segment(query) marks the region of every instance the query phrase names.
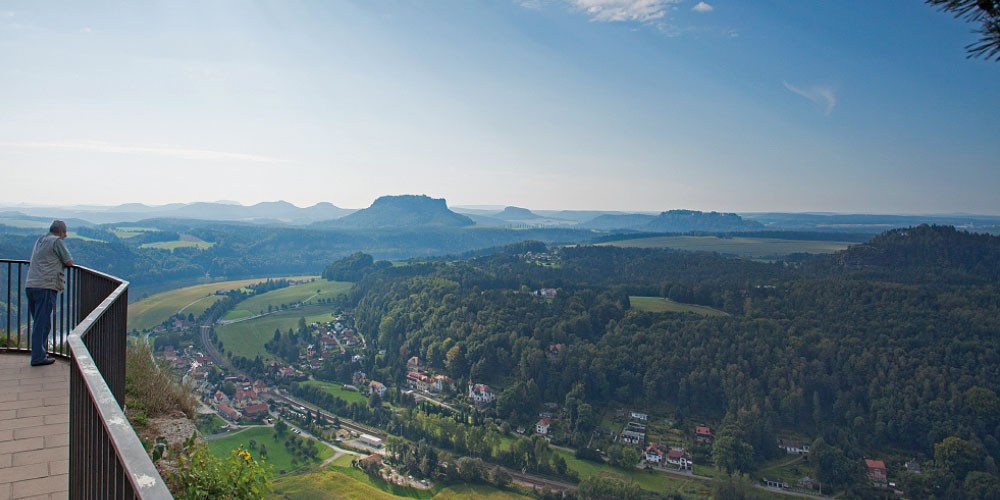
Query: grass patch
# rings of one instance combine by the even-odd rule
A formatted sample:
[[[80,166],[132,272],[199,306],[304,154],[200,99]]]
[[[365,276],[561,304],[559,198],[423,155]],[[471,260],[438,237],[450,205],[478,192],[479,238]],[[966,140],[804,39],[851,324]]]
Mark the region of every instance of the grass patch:
[[[752,258],[763,258],[787,255],[794,253],[813,253],[818,254],[833,253],[845,249],[853,243],[846,242],[799,240],[786,240],[782,239],[738,237],[724,238],[713,236],[660,236],[603,243],[599,245],[645,248],[668,248],[692,251],[706,251]]]
[[[304,462],[299,461],[296,466],[292,464],[293,454],[285,447],[284,443],[288,436],[296,436],[290,432],[279,439],[272,427],[252,427],[221,438],[207,441],[211,453],[218,457],[228,457],[231,450],[242,446],[253,455],[255,459],[260,459],[261,444],[266,447],[267,455],[266,462],[274,467],[273,471],[276,477],[280,476],[279,471],[284,470],[290,472],[295,469],[320,463],[324,460],[333,456],[334,451],[324,444],[317,442],[316,445],[319,452],[316,460]],[[250,449],[249,444],[251,438],[257,442],[256,449]]]
[[[434,500],[447,500],[470,499],[470,498],[492,500],[509,500],[527,499],[532,498],[523,495],[482,485],[456,485],[442,489],[438,494],[434,496]]]
[[[555,450],[566,462],[569,469],[575,471],[581,480],[595,475],[612,477],[626,481],[635,481],[642,489],[659,493],[679,493],[686,497],[706,498],[711,492],[713,486],[709,482],[696,479],[666,474],[658,471],[637,469],[627,470],[616,468],[606,464],[600,464],[575,458],[572,453],[561,450]]]
[[[784,481],[793,487],[797,486],[799,480],[806,476],[814,478],[816,477],[815,469],[810,463],[795,455],[786,455],[767,462],[760,467],[753,475],[753,477]]]
[[[632,308],[639,311],[658,313],[693,313],[705,316],[728,316],[728,314],[722,311],[708,307],[698,305],[678,303],[659,297],[637,296],[629,296],[630,303]]]
[[[268,498],[277,499],[315,500],[336,499],[349,499],[384,500],[397,499],[401,497],[383,491],[366,482],[360,481],[335,470],[325,471],[278,478],[272,482],[272,490]]]
[[[351,457],[341,457],[332,463],[329,470],[334,473],[338,473],[360,484],[368,486],[385,495],[390,495],[386,498],[403,498],[426,499],[433,498],[436,492],[440,490],[440,485],[428,490],[417,489],[410,487],[405,487],[379,479],[372,479],[363,472],[358,469],[351,467]]]
[[[341,399],[349,403],[356,402],[363,405],[367,404],[368,398],[360,392],[343,389],[340,384],[326,382],[314,380],[302,382],[300,385],[308,387],[317,387],[330,395]]]
[[[298,325],[298,319],[304,317],[307,323],[322,321],[328,321],[332,319],[331,313],[334,306],[328,305],[321,306],[308,306],[298,309],[284,311],[251,320],[226,325],[216,326],[215,331],[225,350],[232,351],[234,356],[243,356],[253,360],[258,354],[264,359],[270,359],[274,357],[264,349],[264,344],[273,338],[275,329],[280,329],[284,334],[289,329],[296,329]]]

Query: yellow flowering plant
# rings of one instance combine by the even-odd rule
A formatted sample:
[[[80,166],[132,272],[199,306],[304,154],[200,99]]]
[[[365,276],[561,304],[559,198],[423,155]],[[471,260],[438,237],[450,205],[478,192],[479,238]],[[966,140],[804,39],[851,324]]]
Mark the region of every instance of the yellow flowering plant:
[[[236,499],[252,499],[263,498],[270,489],[269,482],[273,475],[271,467],[267,465],[265,459],[257,460],[242,446],[231,451],[229,457],[224,459],[213,456],[208,450],[207,445],[193,436],[184,442],[183,451],[178,458],[176,471],[169,474],[167,480],[176,498],[183,499],[213,499],[217,498]]]

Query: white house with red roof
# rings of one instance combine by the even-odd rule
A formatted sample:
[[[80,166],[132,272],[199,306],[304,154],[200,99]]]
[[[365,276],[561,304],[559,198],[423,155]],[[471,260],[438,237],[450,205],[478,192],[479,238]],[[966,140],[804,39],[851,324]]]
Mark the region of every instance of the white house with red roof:
[[[496,399],[496,394],[488,385],[482,384],[473,384],[470,379],[468,397],[477,404],[488,404]]]
[[[548,418],[541,418],[536,424],[536,432],[541,435],[547,435],[549,431],[551,424],[551,420]]]
[[[654,444],[650,444],[646,449],[644,453],[644,458],[647,462],[655,464],[659,464],[663,462],[665,454],[658,446]]]
[[[369,384],[369,394],[377,394],[381,397],[384,397],[386,390],[386,386],[380,382],[376,381],[371,381]]]
[[[693,462],[690,455],[682,447],[674,447],[667,453],[666,460],[668,464],[677,466],[682,469],[689,469],[693,467]]]

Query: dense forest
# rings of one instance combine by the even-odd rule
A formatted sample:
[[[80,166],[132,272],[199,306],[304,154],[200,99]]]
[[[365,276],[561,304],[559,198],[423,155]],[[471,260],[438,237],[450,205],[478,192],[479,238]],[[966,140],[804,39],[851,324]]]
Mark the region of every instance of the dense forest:
[[[822,469],[829,483],[846,482],[854,463],[874,450],[895,449],[936,459],[937,468],[921,480],[961,495],[969,473],[996,473],[1000,431],[1000,290],[996,287],[1000,263],[1000,238],[966,233],[947,227],[924,226],[888,232],[870,242],[831,256],[770,263],[721,258],[715,254],[583,246],[552,249],[546,260],[520,245],[505,252],[458,261],[421,263],[392,268],[373,267],[349,294],[360,330],[369,332],[386,354],[381,365],[388,377],[401,384],[406,357],[416,355],[455,379],[489,383],[501,391],[491,414],[512,422],[530,423],[545,402],[558,402],[569,410],[575,445],[584,444],[595,424],[595,409],[631,405],[671,412],[676,416],[720,423],[721,433],[712,455],[717,465],[743,471],[776,453],[775,440],[780,429],[816,437],[829,466]],[[729,314],[723,317],[639,312],[630,308],[629,295],[653,295],[715,307]],[[556,298],[545,299],[532,292],[542,287],[558,289]],[[912,484],[913,491],[932,486]]]

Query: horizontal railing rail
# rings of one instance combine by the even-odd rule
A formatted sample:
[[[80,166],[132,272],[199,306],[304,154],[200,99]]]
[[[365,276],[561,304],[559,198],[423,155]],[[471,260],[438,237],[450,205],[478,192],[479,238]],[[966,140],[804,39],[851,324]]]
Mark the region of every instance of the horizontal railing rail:
[[[53,331],[48,349],[50,355],[72,359],[70,382],[70,423],[69,490],[70,498],[95,499],[165,499],[173,498],[122,411],[125,398],[125,355],[127,340],[127,282],[85,267],[66,268],[66,287],[57,300],[53,321]],[[9,352],[30,352],[31,320],[23,290],[29,263],[25,261],[0,259],[0,286],[6,285],[6,301],[0,309],[0,326],[4,327],[1,350]]]

